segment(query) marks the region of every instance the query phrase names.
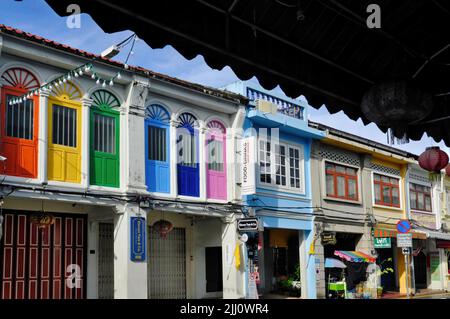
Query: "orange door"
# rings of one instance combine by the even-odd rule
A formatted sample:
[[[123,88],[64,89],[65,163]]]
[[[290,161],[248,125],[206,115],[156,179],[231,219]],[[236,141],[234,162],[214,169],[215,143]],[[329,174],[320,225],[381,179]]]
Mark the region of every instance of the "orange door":
[[[24,102],[12,105],[9,105],[9,101],[14,97],[21,96],[28,92],[25,90],[6,86],[2,88],[1,99],[1,126],[0,133],[1,137],[0,148],[0,153],[7,158],[6,162],[6,174],[8,175],[33,178],[37,178],[38,126],[39,102],[38,96],[34,96]]]

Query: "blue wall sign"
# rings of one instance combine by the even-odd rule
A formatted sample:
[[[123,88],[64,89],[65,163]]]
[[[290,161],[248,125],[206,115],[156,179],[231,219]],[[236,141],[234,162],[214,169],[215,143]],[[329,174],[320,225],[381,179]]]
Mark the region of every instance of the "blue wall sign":
[[[131,261],[138,261],[136,262],[142,261],[141,262],[146,260],[146,222],[145,218],[141,217],[130,217],[130,241]]]

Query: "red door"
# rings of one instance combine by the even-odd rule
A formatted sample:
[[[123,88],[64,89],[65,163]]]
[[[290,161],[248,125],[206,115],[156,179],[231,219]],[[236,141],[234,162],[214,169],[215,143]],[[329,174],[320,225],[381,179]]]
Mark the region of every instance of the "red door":
[[[22,96],[30,91],[39,87],[37,79],[29,72],[21,68],[13,68],[4,72],[1,77],[7,83],[1,90],[0,121],[0,154],[7,158],[6,162],[6,175],[34,178],[37,178],[37,157],[38,127],[39,99],[38,95],[34,95],[24,102],[11,105],[8,103],[15,97]]]
[[[0,243],[0,260],[2,261],[0,269],[0,299],[81,299],[85,298],[86,226],[86,217],[82,215],[52,214],[56,217],[54,224],[41,230],[34,224],[30,222],[30,217],[35,213],[4,211],[3,237]]]

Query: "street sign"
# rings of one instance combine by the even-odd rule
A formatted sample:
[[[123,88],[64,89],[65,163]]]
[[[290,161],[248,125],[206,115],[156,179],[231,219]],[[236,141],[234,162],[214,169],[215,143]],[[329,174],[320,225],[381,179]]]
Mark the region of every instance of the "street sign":
[[[387,237],[388,238],[381,238],[375,237],[374,240],[374,248],[391,248],[391,238]]]
[[[247,232],[258,231],[258,219],[256,218],[243,218],[237,220],[238,222],[237,227],[239,231],[243,232]]]
[[[411,229],[412,228],[410,222],[407,220],[399,220],[397,223],[397,228],[398,232],[403,234],[408,233]]]
[[[130,252],[131,256],[130,257],[131,261],[140,262],[145,261],[146,257],[146,222],[145,218],[141,217],[130,217]]]
[[[410,248],[402,248],[402,253],[405,255],[409,255],[410,253]]]
[[[397,247],[404,247],[408,248],[412,247],[412,234],[410,233],[406,234],[397,234]]]

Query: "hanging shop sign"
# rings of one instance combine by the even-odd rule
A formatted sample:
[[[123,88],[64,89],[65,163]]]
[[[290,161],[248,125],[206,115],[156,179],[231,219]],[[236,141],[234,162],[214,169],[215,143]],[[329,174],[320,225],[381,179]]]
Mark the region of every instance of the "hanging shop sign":
[[[145,218],[141,217],[130,217],[130,223],[131,227],[130,228],[130,240],[131,248],[130,246],[131,256],[131,261],[142,262],[146,260],[146,222]]]
[[[258,219],[256,218],[243,218],[237,220],[237,227],[239,231],[244,232],[253,232],[258,231]]]
[[[242,195],[251,195],[256,193],[255,164],[256,164],[255,155],[255,136],[245,137],[242,141],[241,158],[242,167],[241,170],[242,191]]]
[[[321,235],[321,241],[322,245],[334,245],[337,243],[336,234],[335,232],[323,232]]]
[[[401,233],[397,234],[397,247],[401,247],[410,248],[412,247],[412,235],[411,233],[403,234],[399,234]]]
[[[375,237],[374,240],[374,248],[391,248],[391,238],[387,237]]]

